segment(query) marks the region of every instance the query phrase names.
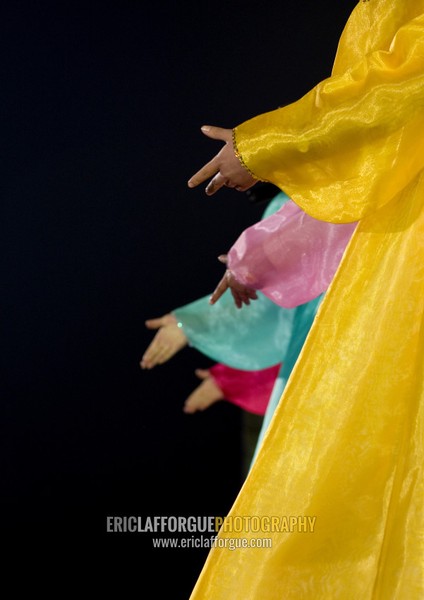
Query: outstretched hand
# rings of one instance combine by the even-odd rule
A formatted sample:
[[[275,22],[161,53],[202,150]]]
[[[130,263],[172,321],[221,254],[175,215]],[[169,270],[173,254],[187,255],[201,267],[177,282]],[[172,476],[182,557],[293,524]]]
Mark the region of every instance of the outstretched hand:
[[[257,182],[254,178],[242,164],[236,155],[233,143],[233,139],[232,130],[211,126],[204,126],[200,129],[206,136],[214,139],[223,141],[225,144],[215,157],[201,168],[198,172],[193,175],[188,182],[188,187],[193,188],[212,177],[205,190],[207,195],[211,195],[224,186],[243,192],[253,186]]]
[[[210,374],[209,370],[202,369],[198,369],[194,372],[201,381],[200,385],[193,391],[184,403],[183,411],[189,415],[198,411],[202,411],[208,408],[217,401],[225,399],[223,393]]]
[[[256,300],[258,296],[255,290],[244,285],[237,281],[232,272],[228,268],[210,298],[209,303],[213,305],[217,302],[222,295],[223,295],[229,288],[233,297],[236,307],[240,309],[243,304],[249,305],[251,300]],[[218,257],[221,263],[227,264],[227,258],[225,254]]]
[[[144,323],[148,329],[158,330],[153,340],[146,350],[140,362],[141,369],[150,369],[159,364],[163,364],[171,358],[180,350],[187,345],[188,341],[182,329],[178,325],[176,318],[170,313],[158,318],[148,320]]]

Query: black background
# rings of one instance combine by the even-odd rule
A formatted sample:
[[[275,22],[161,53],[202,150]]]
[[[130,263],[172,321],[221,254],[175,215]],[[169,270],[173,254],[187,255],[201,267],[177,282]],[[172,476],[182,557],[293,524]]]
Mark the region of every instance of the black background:
[[[330,73],[338,38],[355,1],[207,2],[142,2],[138,0],[91,2],[3,2],[0,14],[1,82],[1,375],[2,539],[8,556],[7,568],[17,567],[23,578],[45,587],[59,568],[63,586],[87,584],[87,572],[94,588],[117,586],[120,596],[188,598],[206,556],[206,550],[153,550],[148,534],[106,534],[106,515],[225,515],[242,484],[241,413],[234,406],[221,402],[202,414],[184,415],[180,407],[197,384],[193,368],[212,364],[189,347],[165,365],[149,372],[141,371],[137,363],[152,337],[143,322],[211,292],[223,272],[216,255],[226,252],[244,228],[259,219],[265,206],[251,204],[245,195],[225,189],[209,199],[202,188],[189,191],[185,181],[220,149],[220,143],[205,138],[199,130],[202,123],[231,127],[248,118],[297,99]],[[142,592],[151,584],[155,593]]]

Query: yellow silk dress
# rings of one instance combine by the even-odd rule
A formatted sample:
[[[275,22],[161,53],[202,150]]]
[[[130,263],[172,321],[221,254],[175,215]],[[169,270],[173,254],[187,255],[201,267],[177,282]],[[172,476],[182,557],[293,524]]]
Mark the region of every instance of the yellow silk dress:
[[[295,103],[256,117],[235,128],[235,143],[241,160],[257,178],[277,184],[312,217],[332,222],[360,221],[324,300],[274,416],[255,463],[230,512],[227,531],[220,530],[219,540],[239,540],[248,546],[232,550],[221,546],[211,549],[190,600],[424,600],[424,385],[424,0],[369,0],[358,2],[342,34],[331,76]],[[236,516],[245,518],[243,530],[230,523]],[[258,547],[258,538],[271,539],[272,548]],[[252,516],[264,526],[252,532]],[[299,526],[305,518],[314,527]]]

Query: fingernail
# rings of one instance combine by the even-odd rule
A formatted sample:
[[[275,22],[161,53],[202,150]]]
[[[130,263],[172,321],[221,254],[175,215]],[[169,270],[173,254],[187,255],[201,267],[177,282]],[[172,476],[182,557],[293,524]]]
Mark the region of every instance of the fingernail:
[[[208,132],[210,130],[210,126],[205,125],[201,127],[201,131],[204,132]]]

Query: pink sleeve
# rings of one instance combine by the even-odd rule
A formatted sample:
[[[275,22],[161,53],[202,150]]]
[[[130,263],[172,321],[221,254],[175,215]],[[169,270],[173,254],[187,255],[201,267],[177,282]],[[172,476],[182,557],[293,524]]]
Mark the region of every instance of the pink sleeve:
[[[357,223],[336,224],[317,220],[308,215],[291,200],[277,212],[245,230],[228,253],[228,266],[238,281],[249,287],[259,290],[278,305],[290,308],[306,303],[326,291],[336,271],[345,250]]]
[[[249,412],[261,415],[264,415],[270,398],[271,393],[281,365],[279,364],[273,366],[262,370],[252,371],[246,371],[232,368],[219,363],[210,368],[209,371],[218,386],[222,391],[226,400]]]

